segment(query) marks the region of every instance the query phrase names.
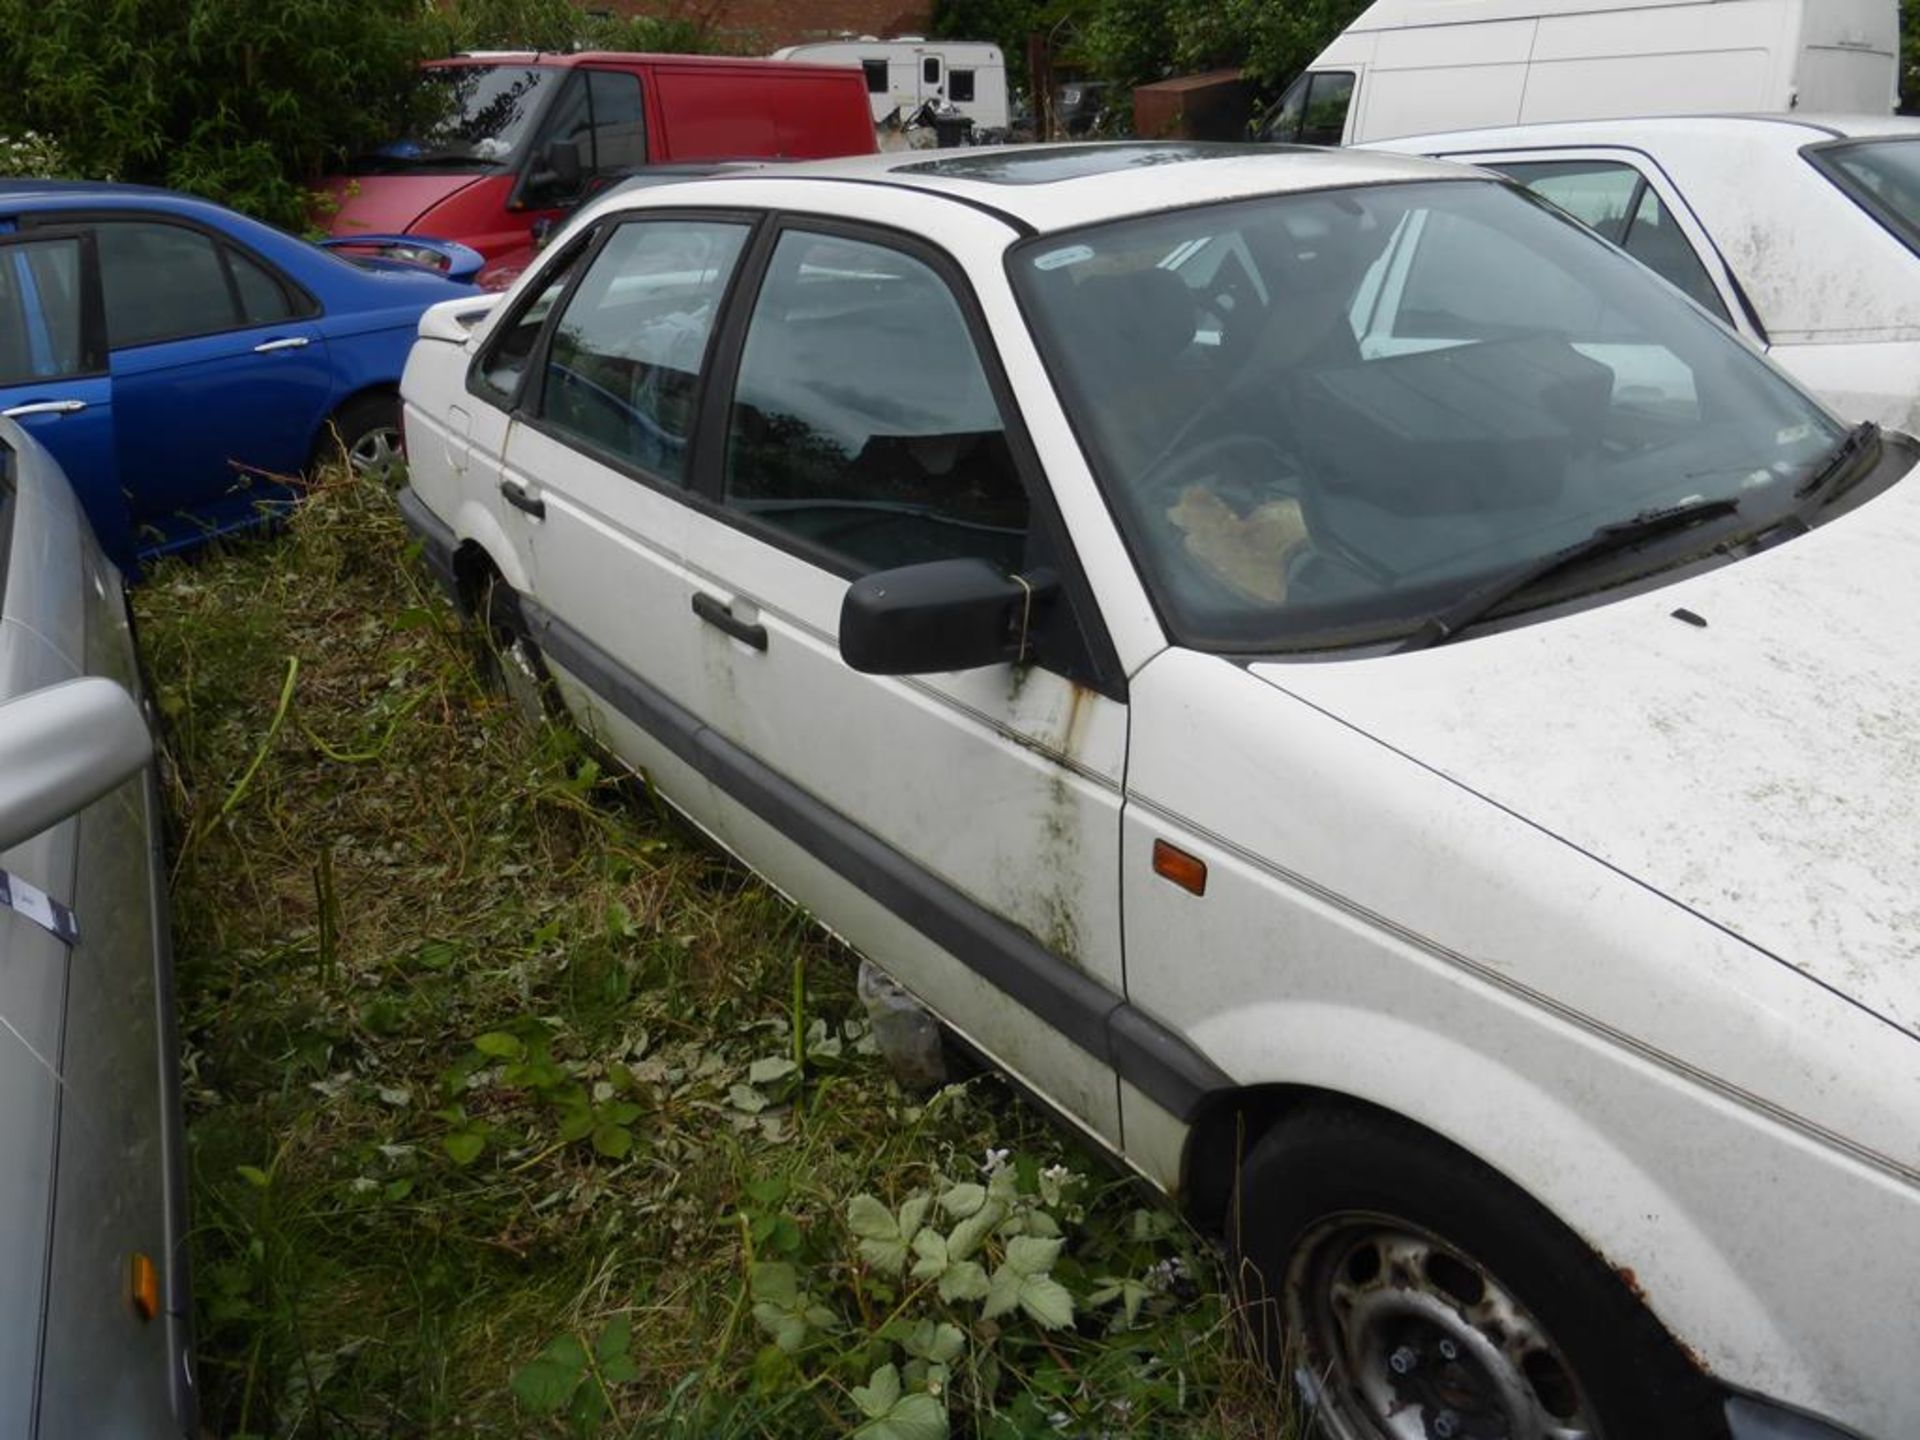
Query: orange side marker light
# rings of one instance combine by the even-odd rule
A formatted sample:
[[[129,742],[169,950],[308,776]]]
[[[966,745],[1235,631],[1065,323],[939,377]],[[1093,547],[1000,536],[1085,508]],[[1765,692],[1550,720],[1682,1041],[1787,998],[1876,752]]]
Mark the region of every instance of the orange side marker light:
[[[1205,894],[1208,868],[1203,860],[1164,841],[1156,839],[1153,846],[1152,861],[1155,873],[1197,896]]]
[[[130,1297],[135,1312],[142,1321],[152,1321],[160,1311],[160,1289],[157,1268],[148,1256],[136,1252],[132,1258],[130,1269]]]

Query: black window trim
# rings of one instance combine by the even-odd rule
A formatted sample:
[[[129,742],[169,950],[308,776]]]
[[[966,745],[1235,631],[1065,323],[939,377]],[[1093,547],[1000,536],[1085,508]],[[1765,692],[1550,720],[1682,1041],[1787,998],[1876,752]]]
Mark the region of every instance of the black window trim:
[[[153,339],[116,348],[129,350],[256,329],[311,320],[323,314],[325,309],[314,295],[274,263],[221,228],[196,218],[165,211],[112,208],[64,210],[20,217],[20,233],[47,228],[96,227],[103,224],[128,223],[168,225],[200,234],[213,242],[238,323]],[[255,264],[278,285],[289,302],[290,314],[278,321],[256,322],[247,319],[228,255],[233,251]]]
[[[1123,704],[1127,696],[1126,677],[1009,382],[980,303],[963,266],[928,237],[881,223],[799,210],[775,213],[745,256],[720,324],[715,329],[689,466],[690,484],[678,493],[703,514],[846,580],[867,573],[830,551],[724,503],[724,457],[734,396],[750,323],[779,238],[793,230],[893,249],[927,265],[947,286],[960,311],[999,414],[1018,479],[1028,496],[1029,516],[1025,561],[1028,572],[1044,567],[1058,579],[1081,654],[1051,657],[1064,663],[1045,667]]]
[[[509,412],[514,420],[632,480],[668,496],[685,498],[694,488],[706,413],[707,393],[714,379],[716,346],[733,298],[753,257],[766,212],[733,209],[662,207],[625,211],[600,223],[590,251],[586,250],[538,335],[520,382],[517,399]],[[715,308],[716,320],[708,335],[691,410],[695,422],[688,436],[683,479],[674,481],[549,420],[543,413],[548,362],[554,331],[578,289],[614,235],[629,225],[662,222],[722,224],[743,228],[748,232]]]
[[[1916,256],[1920,256],[1920,227],[1887,206],[1867,187],[1836,162],[1841,153],[1901,143],[1912,143],[1918,138],[1912,132],[1887,135],[1832,138],[1801,147],[1800,154],[1808,163],[1872,219]]]
[[[504,315],[494,323],[467,368],[464,386],[468,394],[517,419],[532,375],[538,374],[536,366],[544,361],[546,336],[602,244],[609,226],[597,222],[552,251],[535,270],[533,278],[523,283]],[[484,379],[487,364],[505,343],[506,337],[543,295],[550,276],[574,267],[528,352],[527,361],[511,391],[502,390]]]
[[[103,295],[98,266],[96,240],[92,229],[82,226],[35,226],[0,235],[0,250],[24,244],[72,240],[77,241],[80,261],[82,369],[72,374],[53,377],[26,377],[16,380],[0,377],[0,383],[10,387],[98,378],[110,374],[111,357],[106,338]]]

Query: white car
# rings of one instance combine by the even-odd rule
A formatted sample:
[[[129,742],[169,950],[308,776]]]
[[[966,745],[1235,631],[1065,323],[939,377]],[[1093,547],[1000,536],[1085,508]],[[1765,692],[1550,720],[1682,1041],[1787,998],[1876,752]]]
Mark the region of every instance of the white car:
[[[1288,1337],[1274,1352],[1339,1440],[1454,1436],[1626,1440],[1920,1435],[1920,644],[1920,495],[1912,440],[1844,426],[1662,281],[1554,209],[1469,168],[1370,154],[1122,144],[885,156],[689,183],[597,203],[477,326],[470,302],[429,313],[402,386],[413,481],[401,505],[443,581],[495,634],[529,698],[545,689],[700,826],[895,977],[959,1033],[1236,1246]]]
[[[1563,207],[1633,254],[1752,341],[1845,417],[1920,433],[1920,118],[1779,116],[1669,118],[1558,123],[1407,137],[1364,148],[1449,158],[1502,172]]]

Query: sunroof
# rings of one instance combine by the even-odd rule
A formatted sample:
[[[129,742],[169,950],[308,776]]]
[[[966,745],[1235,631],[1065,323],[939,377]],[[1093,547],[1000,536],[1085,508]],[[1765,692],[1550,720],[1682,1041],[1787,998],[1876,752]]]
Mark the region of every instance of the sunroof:
[[[1270,153],[1281,147],[1219,143],[1163,142],[1048,146],[997,153],[985,151],[915,163],[897,168],[895,173],[961,179],[993,184],[1018,185],[1037,184],[1171,164],[1244,155],[1255,149]]]

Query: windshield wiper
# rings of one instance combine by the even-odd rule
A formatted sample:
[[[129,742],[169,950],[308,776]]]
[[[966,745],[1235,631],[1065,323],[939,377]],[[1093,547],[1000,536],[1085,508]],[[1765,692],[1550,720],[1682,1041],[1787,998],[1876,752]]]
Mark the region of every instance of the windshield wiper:
[[[1446,643],[1508,600],[1553,574],[1600,556],[1632,546],[1665,533],[1738,512],[1740,501],[1734,497],[1692,500],[1668,508],[1646,511],[1624,520],[1603,525],[1583,539],[1529,563],[1462,596],[1458,601],[1429,618],[1397,647],[1395,654],[1415,651]]]
[[[1875,422],[1867,421],[1856,426],[1842,439],[1820,467],[1813,472],[1795,491],[1796,498],[1815,501],[1808,509],[1817,508],[1841,493],[1843,486],[1828,494],[1821,493],[1837,482],[1854,474],[1857,460],[1876,449],[1881,429]]]

